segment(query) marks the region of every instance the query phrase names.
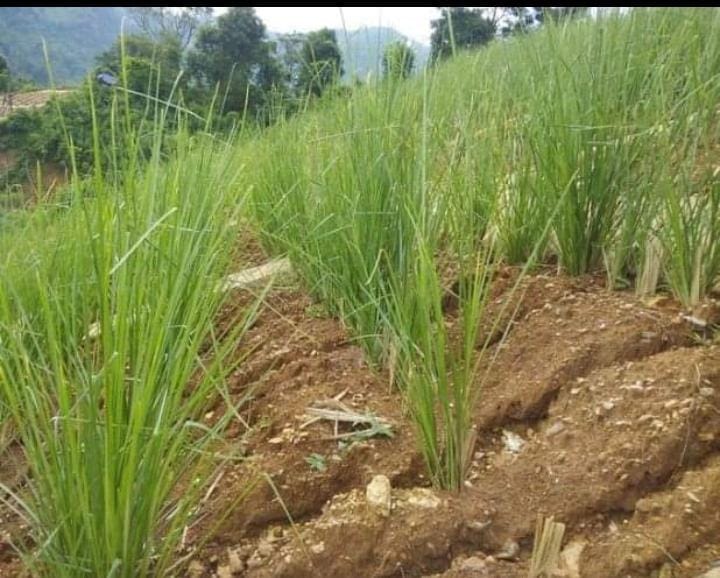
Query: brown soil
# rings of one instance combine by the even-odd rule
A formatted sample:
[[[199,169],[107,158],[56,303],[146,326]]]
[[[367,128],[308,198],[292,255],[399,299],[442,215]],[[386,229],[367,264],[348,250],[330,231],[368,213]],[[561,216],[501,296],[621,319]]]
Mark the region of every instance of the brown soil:
[[[46,105],[53,96],[62,97],[73,93],[73,90],[35,90],[37,91],[18,92],[2,95],[0,102],[0,119],[5,117],[14,112],[21,109],[27,109],[38,108]]]
[[[696,578],[720,560],[720,346],[699,338],[670,298],[642,302],[632,294],[607,291],[600,280],[590,277],[569,279],[542,272],[529,277],[510,295],[516,276],[510,268],[498,276],[490,311],[512,323],[505,339],[488,323],[483,332],[493,340],[475,419],[479,433],[468,483],[459,494],[429,490],[410,421],[386,374],[369,368],[361,351],[337,320],[329,318],[301,291],[280,281],[267,300],[267,306],[237,348],[243,360],[230,383],[235,399],[249,398],[241,417],[229,430],[228,443],[242,446],[248,461],[223,470],[186,540],[189,552],[209,528],[221,523],[215,539],[197,551],[188,576],[309,577],[413,577],[527,577],[536,516],[549,514],[565,524],[563,576],[581,578],[630,577]],[[392,425],[393,437],[374,437],[341,446],[329,422],[307,424],[307,406],[338,397],[350,408],[382,417]],[[386,516],[366,503],[365,485],[380,473],[392,481],[392,511]],[[218,323],[227,331],[232,314],[254,299],[248,292],[239,292]],[[251,481],[256,482],[245,499],[236,505]],[[512,451],[507,446],[511,437],[521,446]],[[255,246],[252,265],[262,259]]]

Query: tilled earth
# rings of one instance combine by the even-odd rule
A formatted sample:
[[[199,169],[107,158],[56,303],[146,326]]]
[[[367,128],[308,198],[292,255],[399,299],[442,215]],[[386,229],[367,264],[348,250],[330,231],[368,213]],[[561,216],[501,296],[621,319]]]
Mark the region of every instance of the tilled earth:
[[[208,528],[221,524],[214,539],[195,552],[189,576],[308,577],[527,577],[537,515],[552,516],[566,525],[560,576],[590,578],[637,577],[694,578],[720,565],[720,347],[683,317],[680,307],[667,297],[643,301],[631,293],[608,291],[599,278],[571,278],[539,273],[522,280],[519,292],[509,293],[516,273],[508,268],[498,278],[488,317],[515,315],[505,339],[492,335],[487,368],[478,379],[482,392],[475,416],[479,434],[469,479],[460,494],[430,490],[407,412],[387,373],[369,368],[361,351],[337,320],[328,317],[300,289],[274,288],[267,306],[236,350],[245,359],[231,381],[233,396],[250,398],[242,417],[229,430],[227,444],[240,444],[249,459],[222,472],[185,543],[189,552]],[[359,413],[374,415],[392,425],[393,437],[341,437],[349,428],[322,419],[308,424],[307,408],[334,400]],[[366,485],[377,475],[386,475],[392,486],[390,515],[367,505]],[[15,576],[18,566],[0,538],[0,576]],[[236,307],[248,303],[249,295],[238,291]],[[247,496],[236,505],[250,483],[254,483]]]

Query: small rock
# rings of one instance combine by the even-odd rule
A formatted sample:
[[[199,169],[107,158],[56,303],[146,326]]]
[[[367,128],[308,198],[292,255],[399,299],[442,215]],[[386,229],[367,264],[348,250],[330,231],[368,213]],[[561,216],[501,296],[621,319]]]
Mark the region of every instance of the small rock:
[[[244,289],[251,288],[258,285],[265,285],[275,276],[289,273],[292,269],[288,258],[271,261],[260,266],[248,269],[228,275],[220,288],[223,292],[236,289]]]
[[[391,507],[391,485],[389,479],[384,475],[375,475],[366,488],[366,499],[369,506],[378,510],[384,516],[389,516]]]
[[[709,570],[703,574],[697,577],[698,578],[720,578],[720,567],[714,567]]]
[[[697,328],[703,329],[707,328],[708,324],[707,318],[706,319],[692,315],[682,315],[683,319],[693,326]]]
[[[587,544],[587,542],[583,540],[578,540],[569,543],[562,551],[560,555],[560,568],[566,578],[580,578],[580,561],[582,552]]]
[[[525,444],[525,440],[517,434],[508,430],[503,430],[503,441],[506,452],[507,451],[514,454],[519,453]]]
[[[202,578],[205,574],[205,566],[197,560],[193,560],[190,564],[188,568],[188,576],[191,578]]]
[[[266,541],[263,541],[257,546],[256,553],[263,557],[267,557],[271,556],[274,551],[273,545]]]
[[[647,513],[652,512],[658,509],[655,502],[648,498],[640,498],[635,504],[635,511],[643,513]]]
[[[565,430],[565,425],[562,421],[557,421],[547,429],[545,433],[546,437],[551,437],[560,433]]]
[[[258,554],[253,554],[247,561],[247,568],[250,569],[256,568],[260,567],[263,563],[261,559],[256,555]]]
[[[244,564],[237,550],[228,549],[228,567],[232,574],[237,574],[241,573],[244,569]]]
[[[217,578],[233,578],[233,573],[228,565],[222,565],[217,568]]]
[[[665,563],[661,568],[658,575],[658,578],[674,578],[674,573],[673,566],[669,563]]]
[[[711,397],[713,396],[715,392],[714,388],[710,387],[704,387],[700,388],[699,393],[702,397]]]
[[[490,521],[482,522],[475,520],[471,521],[467,521],[465,525],[470,531],[475,532],[481,532],[490,526],[491,522]]]
[[[268,440],[268,443],[274,445],[283,443],[283,438],[281,437],[273,437]]]
[[[519,551],[519,546],[517,542],[510,540],[504,544],[502,549],[499,553],[495,554],[495,558],[505,560],[513,560],[517,555]]]
[[[468,573],[473,576],[488,576],[488,567],[486,561],[476,555],[471,557],[467,558],[461,562],[458,568],[459,572]]]
[[[407,501],[408,504],[419,508],[432,509],[438,508],[442,501],[430,490],[421,488],[415,490],[408,496]]]
[[[325,546],[324,542],[321,542],[314,544],[310,547],[310,551],[314,554],[318,555],[323,553],[325,550]]]

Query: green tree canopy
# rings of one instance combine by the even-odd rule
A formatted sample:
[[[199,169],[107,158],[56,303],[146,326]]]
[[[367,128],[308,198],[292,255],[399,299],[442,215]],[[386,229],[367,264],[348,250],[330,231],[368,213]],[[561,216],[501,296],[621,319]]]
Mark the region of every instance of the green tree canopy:
[[[199,90],[211,91],[217,86],[220,90],[221,97],[225,95],[225,111],[242,111],[247,109],[254,113],[263,105],[272,88],[281,81],[281,71],[274,54],[274,45],[267,40],[265,26],[257,15],[253,7],[232,7],[213,23],[201,27],[196,36],[195,44],[188,56],[188,68],[194,83]]]
[[[299,74],[299,84],[308,93],[319,96],[332,84],[343,75],[342,54],[338,44],[335,30],[324,28],[319,30],[308,33],[304,39],[301,52],[302,67]]]
[[[8,64],[6,59],[0,54],[0,92],[4,92],[10,90],[10,73]]]
[[[413,71],[415,64],[415,54],[411,47],[405,42],[401,41],[396,41],[387,45],[384,52],[382,61],[383,73],[386,78],[407,78]]]
[[[450,56],[454,49],[460,49],[483,45],[489,42],[494,38],[496,30],[496,23],[493,18],[488,18],[481,9],[472,9],[464,7],[442,7],[440,17],[431,22],[432,33],[431,38],[431,54],[433,60]]]
[[[144,93],[148,92],[153,95],[158,92],[157,96],[163,98],[168,96],[181,70],[182,54],[182,49],[180,41],[177,37],[169,35],[157,41],[145,35],[133,34],[124,37],[125,66],[128,76],[128,88],[135,91]],[[122,45],[119,37],[110,49],[98,56],[97,63],[99,70],[113,72],[116,76],[121,77]]]
[[[212,17],[213,7],[184,7],[178,10],[167,7],[130,7],[128,11],[134,23],[143,33],[158,42],[167,37],[176,38],[183,50],[189,46],[195,34],[202,24],[206,24]]]

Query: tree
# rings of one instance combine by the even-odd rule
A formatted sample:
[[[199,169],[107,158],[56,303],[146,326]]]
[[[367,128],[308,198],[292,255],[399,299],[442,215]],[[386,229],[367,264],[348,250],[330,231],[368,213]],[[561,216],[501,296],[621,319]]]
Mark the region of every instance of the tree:
[[[212,19],[213,7],[184,7],[179,10],[166,7],[133,7],[128,9],[131,17],[136,26],[146,35],[158,42],[167,37],[176,38],[182,50],[186,49],[192,41],[195,34],[200,27]]]
[[[301,52],[302,67],[299,76],[299,83],[305,92],[319,96],[343,74],[342,55],[337,40],[335,30],[324,28],[319,30],[308,33],[304,39]]]
[[[396,41],[387,45],[385,48],[382,61],[383,71],[383,75],[387,78],[391,78],[395,79],[406,78],[412,73],[415,63],[415,54],[411,47],[405,42],[401,41]]]
[[[302,53],[305,40],[305,35],[300,33],[290,33],[278,36],[278,53],[282,63],[284,83],[290,93],[296,96],[301,96],[302,89],[301,82],[301,76],[304,67]]]
[[[144,93],[149,92],[154,95],[158,91],[158,97],[163,98],[168,97],[181,70],[182,50],[179,38],[167,35],[158,42],[147,36],[134,34],[125,37],[122,41],[119,37],[110,49],[98,56],[96,60],[99,70],[103,72],[109,71],[119,78],[122,76],[122,44],[124,44],[125,60],[124,68],[127,72],[128,89]]]
[[[206,25],[200,28],[196,36],[194,47],[188,55],[187,65],[196,87],[201,91],[213,90],[218,86],[221,98],[227,95],[225,102],[225,111],[236,111],[241,112],[247,109],[254,113],[263,105],[272,88],[281,82],[281,69],[275,57],[275,45],[267,40],[265,27],[252,7],[231,7],[227,12],[219,17],[215,23]]]
[[[512,34],[521,33],[537,26],[542,23],[543,7],[494,7],[491,9],[486,9],[486,12],[491,14],[490,18],[501,36],[508,36]]]
[[[496,24],[492,18],[487,18],[481,9],[469,9],[465,7],[440,7],[441,16],[431,22],[432,33],[431,38],[431,54],[433,60],[450,56],[458,49],[480,46],[488,43],[494,38],[496,31]]]
[[[9,68],[7,61],[1,54],[0,56],[0,92],[6,92],[10,90],[11,80]]]

